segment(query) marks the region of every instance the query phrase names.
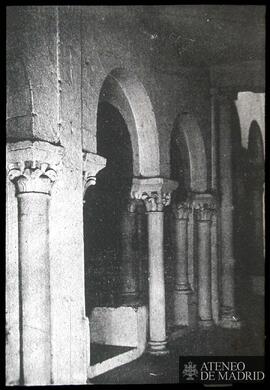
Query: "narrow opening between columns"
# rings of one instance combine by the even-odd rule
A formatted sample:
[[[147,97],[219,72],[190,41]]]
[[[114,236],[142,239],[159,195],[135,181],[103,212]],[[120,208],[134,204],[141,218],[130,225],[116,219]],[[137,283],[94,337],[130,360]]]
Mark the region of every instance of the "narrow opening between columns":
[[[106,167],[97,176],[95,186],[91,186],[86,193],[84,208],[84,235],[85,257],[85,290],[86,314],[90,321],[90,335],[91,339],[90,356],[90,365],[93,366],[127,352],[133,349],[128,340],[124,340],[121,333],[125,333],[125,329],[121,329],[124,323],[120,325],[117,319],[121,314],[121,275],[123,244],[122,217],[127,208],[132,178],[132,150],[130,138],[126,123],[117,109],[107,102],[103,102],[98,105],[97,128],[97,153],[107,159]],[[129,321],[125,325],[129,327]]]

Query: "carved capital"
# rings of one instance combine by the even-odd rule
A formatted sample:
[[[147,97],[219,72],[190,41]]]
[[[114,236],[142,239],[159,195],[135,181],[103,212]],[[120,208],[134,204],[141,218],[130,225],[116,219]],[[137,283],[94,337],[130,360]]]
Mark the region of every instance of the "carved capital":
[[[177,182],[168,179],[160,178],[146,178],[142,179],[134,178],[132,183],[131,194],[131,198],[138,199],[143,199],[147,212],[156,211],[162,211],[164,207],[170,204],[171,198],[171,192],[177,188],[178,184]]]
[[[207,205],[212,209],[216,209],[217,202],[216,198],[213,194],[209,193],[200,193],[191,192],[188,196],[188,202],[193,209],[198,209],[203,206],[206,205]]]
[[[84,152],[82,153],[83,163],[83,195],[84,197],[85,193],[89,186],[97,184],[96,183],[96,176],[99,171],[103,169],[106,165],[106,158],[103,157],[89,152]]]
[[[188,220],[189,218],[190,212],[191,214],[192,209],[189,203],[187,202],[183,202],[178,204],[177,204],[173,206],[173,212],[176,218],[180,220]]]
[[[190,193],[188,199],[190,204],[196,215],[197,220],[200,221],[210,221],[214,219],[216,215],[217,202],[215,197],[212,194],[208,193]]]
[[[198,206],[197,205],[195,209],[196,211],[197,220],[203,222],[211,221],[212,220],[213,210],[210,205],[206,204],[202,204]]]
[[[23,193],[42,193],[50,195],[52,186],[56,179],[58,170],[62,159],[64,150],[61,146],[52,145],[46,142],[38,141],[24,141],[7,145],[7,170],[9,179],[15,184],[16,190],[16,195]]]
[[[148,212],[159,212],[163,211],[164,207],[170,204],[171,198],[171,193],[162,193],[152,192],[148,194],[146,193],[142,194],[142,200],[144,201],[147,213]]]
[[[16,190],[16,195],[23,193],[28,193],[32,192],[49,194],[50,196],[52,186],[56,179],[57,175],[56,171],[50,168],[49,164],[30,161],[23,162],[25,163],[10,164],[10,169],[8,173],[9,179],[15,184]]]

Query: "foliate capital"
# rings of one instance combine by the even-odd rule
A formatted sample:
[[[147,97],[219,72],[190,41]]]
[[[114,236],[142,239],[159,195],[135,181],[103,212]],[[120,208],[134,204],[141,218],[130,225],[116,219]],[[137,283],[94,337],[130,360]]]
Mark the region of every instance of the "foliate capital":
[[[142,194],[142,200],[144,201],[147,213],[148,212],[159,212],[163,211],[164,207],[170,204],[171,198],[171,193],[162,193],[153,192],[149,193],[146,193]]]
[[[131,190],[131,198],[143,200],[146,208],[146,212],[163,211],[164,207],[170,204],[171,200],[171,193],[177,188],[178,184],[177,182],[167,179],[157,177],[153,178],[147,178],[139,179],[134,177]]]
[[[189,201],[198,221],[210,221],[214,220],[216,215],[217,201],[214,195],[210,193],[190,193],[189,196]]]
[[[209,193],[190,193],[188,197],[188,202],[190,205],[194,210],[204,206],[204,205],[208,205],[208,207],[214,210],[217,206],[217,202],[216,198],[213,194]]]
[[[197,220],[202,222],[211,221],[212,219],[213,212],[213,208],[208,204],[201,204],[195,208],[196,212]]]
[[[26,161],[22,163],[18,163],[10,164],[8,174],[9,179],[15,184],[16,190],[16,195],[23,193],[44,193],[50,195],[51,193],[52,186],[55,181],[57,177],[57,172],[53,169],[46,163],[42,163],[34,161]]]
[[[15,184],[16,190],[16,195],[23,193],[42,193],[50,195],[52,186],[56,179],[58,170],[61,163],[64,151],[63,146],[53,145],[43,141],[19,141],[19,142],[7,144],[7,170],[9,179]]]
[[[187,202],[180,202],[182,203],[175,204],[173,207],[173,211],[176,218],[180,220],[186,220],[188,221],[190,213],[192,212],[192,208],[190,204]]]
[[[89,186],[97,184],[96,183],[96,176],[99,171],[103,169],[106,165],[106,158],[103,157],[93,153],[88,152],[84,152],[82,153],[83,163],[83,195],[84,197],[85,193]]]

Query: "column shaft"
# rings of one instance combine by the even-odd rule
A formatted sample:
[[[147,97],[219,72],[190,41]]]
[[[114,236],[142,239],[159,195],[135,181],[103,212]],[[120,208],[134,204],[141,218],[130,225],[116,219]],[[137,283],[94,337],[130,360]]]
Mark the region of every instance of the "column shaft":
[[[51,280],[49,244],[49,203],[52,186],[57,177],[57,172],[63,156],[63,147],[55,146],[39,141],[34,142],[26,141],[7,145],[8,166],[8,176],[15,186],[18,205],[18,261],[19,307],[20,349],[20,385],[48,385],[52,383],[52,353],[51,344],[52,340],[51,327],[51,297],[50,284]]]
[[[257,259],[258,257],[258,262],[262,263],[263,255],[263,217],[264,219],[263,210],[263,188],[259,188],[257,189],[252,189],[251,191],[252,203],[252,208],[254,228],[254,232],[255,252]],[[264,270],[262,269],[264,268],[261,263],[261,268],[259,272],[263,274]],[[254,261],[256,261],[255,258]]]
[[[165,294],[164,271],[163,239],[163,220],[164,216],[162,211],[157,212],[148,212],[148,233],[149,255],[149,308],[150,344],[152,351],[162,353],[163,349],[165,350],[166,344],[166,329],[165,306]]]
[[[222,292],[221,297],[222,301],[221,316],[221,326],[226,327],[239,327],[240,324],[235,314],[235,294],[234,271],[234,262],[235,264],[233,249],[233,199],[232,176],[232,148],[231,125],[231,116],[232,102],[226,95],[219,98],[219,139],[220,143],[219,147],[220,159],[220,177],[221,211],[221,255],[222,267],[221,286]]]
[[[19,255],[20,263],[19,267],[21,314],[21,353],[23,369],[23,382],[29,384],[41,384],[50,383],[51,363],[50,332],[50,268],[48,260],[48,195],[40,193],[23,193],[18,195],[19,251]]]
[[[171,200],[171,192],[177,188],[177,183],[167,179],[159,178],[140,179],[134,178],[131,190],[131,197],[138,200],[139,199],[143,200],[147,212],[148,224],[148,256],[149,278],[149,328],[150,332],[149,349],[149,353],[158,355],[165,354],[169,352],[166,347],[167,343],[166,332],[165,288],[164,271],[164,260],[163,245],[164,239],[163,235],[164,231],[164,216],[163,211],[166,206],[170,204]]]
[[[138,271],[138,287],[140,296],[143,301],[147,293],[148,279],[147,254],[145,243],[146,237],[146,233],[145,229],[146,229],[145,223],[146,217],[145,211],[138,207],[137,210],[137,249]]]
[[[263,184],[262,180],[254,180],[253,186],[250,190],[251,202],[251,212],[252,236],[250,237],[251,247],[251,268],[253,289],[256,294],[263,295],[264,293],[264,285],[265,281],[264,275],[265,271],[264,250],[264,234],[263,221],[264,217],[263,210]],[[260,170],[257,170],[257,172],[255,170],[254,175],[257,173],[257,177],[260,178],[261,174]]]
[[[217,222],[217,215],[215,211],[212,216],[211,235],[211,280],[212,302],[212,309],[213,319],[216,325],[219,321],[219,265],[218,246],[217,233],[218,229]]]
[[[177,291],[184,291],[189,290],[188,275],[187,251],[188,247],[187,236],[187,220],[176,220],[176,255],[177,259],[176,264],[176,282],[175,286]]]
[[[174,321],[176,326],[185,325],[189,324],[189,295],[191,291],[188,279],[188,217],[189,209],[188,205],[181,204],[176,207],[175,214],[175,231],[176,235],[175,239],[176,249],[176,266],[175,279],[174,302]]]
[[[201,325],[206,326],[212,325],[212,310],[211,287],[211,241],[210,230],[211,222],[208,220],[203,221],[201,219],[198,223],[198,312]]]

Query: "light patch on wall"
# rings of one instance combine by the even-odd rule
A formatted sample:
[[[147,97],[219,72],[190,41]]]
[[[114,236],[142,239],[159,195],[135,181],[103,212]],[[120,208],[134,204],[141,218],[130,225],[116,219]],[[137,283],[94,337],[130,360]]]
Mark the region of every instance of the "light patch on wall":
[[[237,99],[236,104],[237,109],[239,117],[241,129],[241,136],[242,146],[247,149],[248,145],[249,131],[252,120],[256,120],[261,130],[264,147],[265,149],[265,94],[263,93],[244,92],[240,92]]]

